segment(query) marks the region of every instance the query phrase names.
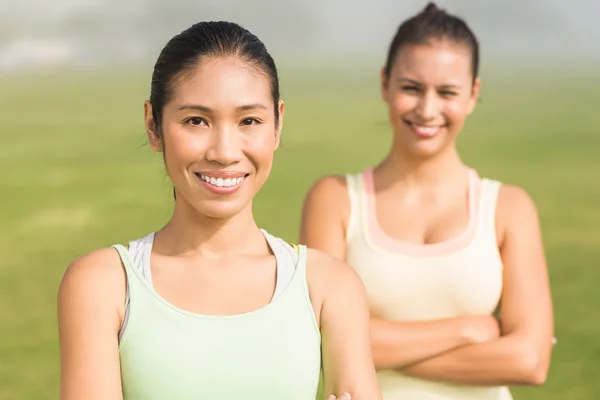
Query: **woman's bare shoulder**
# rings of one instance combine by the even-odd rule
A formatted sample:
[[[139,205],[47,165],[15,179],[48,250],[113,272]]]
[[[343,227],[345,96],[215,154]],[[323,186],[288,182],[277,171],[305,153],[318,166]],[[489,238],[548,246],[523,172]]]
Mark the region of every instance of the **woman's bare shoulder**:
[[[118,310],[124,309],[126,286],[126,275],[119,255],[114,248],[101,248],[90,252],[72,261],[67,267],[60,284],[58,293],[59,307],[61,303],[83,302],[90,302],[112,306],[116,306]]]
[[[325,252],[314,249],[307,249],[307,278],[311,294],[325,301],[328,297],[335,296],[340,296],[344,297],[348,296],[359,295],[364,292],[364,287],[360,278],[356,272],[347,264],[343,261]]]

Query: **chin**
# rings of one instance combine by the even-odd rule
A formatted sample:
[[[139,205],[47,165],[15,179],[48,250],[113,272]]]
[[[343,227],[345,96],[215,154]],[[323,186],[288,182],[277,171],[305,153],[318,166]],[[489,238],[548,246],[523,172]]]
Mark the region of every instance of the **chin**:
[[[435,157],[445,152],[445,150],[449,147],[449,143],[431,142],[423,142],[419,143],[412,143],[406,147],[405,151],[409,154],[414,158],[419,159],[430,159]]]
[[[406,138],[406,136],[397,143],[403,148],[403,152],[407,153],[413,156],[418,156],[429,157],[442,152],[447,145],[444,140],[439,140],[443,138],[433,138],[422,140],[424,139],[416,138],[412,135]]]
[[[241,204],[235,201],[224,201],[209,201],[195,207],[198,213],[207,217],[215,219],[228,219],[233,217],[241,213],[250,204]]]

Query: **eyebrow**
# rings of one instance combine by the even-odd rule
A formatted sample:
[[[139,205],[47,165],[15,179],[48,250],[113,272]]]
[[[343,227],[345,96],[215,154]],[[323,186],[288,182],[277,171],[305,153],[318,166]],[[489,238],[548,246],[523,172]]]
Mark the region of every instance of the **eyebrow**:
[[[209,107],[201,105],[189,104],[184,104],[178,108],[179,111],[184,110],[195,110],[200,111],[206,113],[212,113],[215,111]],[[236,107],[236,112],[241,112],[253,110],[258,109],[262,109],[266,110],[268,108],[264,105],[257,103],[249,104]]]
[[[406,78],[398,78],[399,83],[400,82],[405,82],[413,84],[417,86],[422,86],[424,85],[420,82],[412,79]],[[456,89],[460,88],[460,86],[456,84],[445,84],[440,86],[443,89]]]

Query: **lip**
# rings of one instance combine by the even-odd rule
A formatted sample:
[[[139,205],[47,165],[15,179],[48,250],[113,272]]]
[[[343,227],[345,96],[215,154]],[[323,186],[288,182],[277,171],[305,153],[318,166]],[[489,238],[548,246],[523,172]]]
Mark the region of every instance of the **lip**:
[[[238,171],[230,171],[220,170],[216,170],[214,171],[196,171],[195,173],[210,177],[214,177],[216,179],[221,178],[223,179],[244,177],[249,174],[244,172]]]
[[[208,171],[206,172],[195,172],[194,174],[201,183],[202,183],[203,187],[212,192],[220,195],[233,193],[237,191],[241,188],[249,174],[236,171]],[[231,182],[226,182],[232,180],[241,180],[237,183],[232,185]],[[211,178],[211,182],[207,182],[203,177]],[[218,186],[219,182],[222,186]],[[223,185],[228,183],[228,186]],[[212,183],[213,180],[217,182]]]
[[[417,136],[425,138],[429,138],[437,136],[446,126],[446,124],[426,125],[428,124],[419,124],[406,120],[402,121],[410,128],[412,132],[416,134]]]

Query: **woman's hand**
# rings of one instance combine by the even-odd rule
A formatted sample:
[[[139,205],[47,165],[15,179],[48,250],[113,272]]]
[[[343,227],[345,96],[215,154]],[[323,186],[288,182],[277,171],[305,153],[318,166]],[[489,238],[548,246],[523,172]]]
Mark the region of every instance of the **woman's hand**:
[[[348,393],[344,393],[339,397],[334,396],[336,395],[331,395],[325,400],[351,400],[351,395]]]

